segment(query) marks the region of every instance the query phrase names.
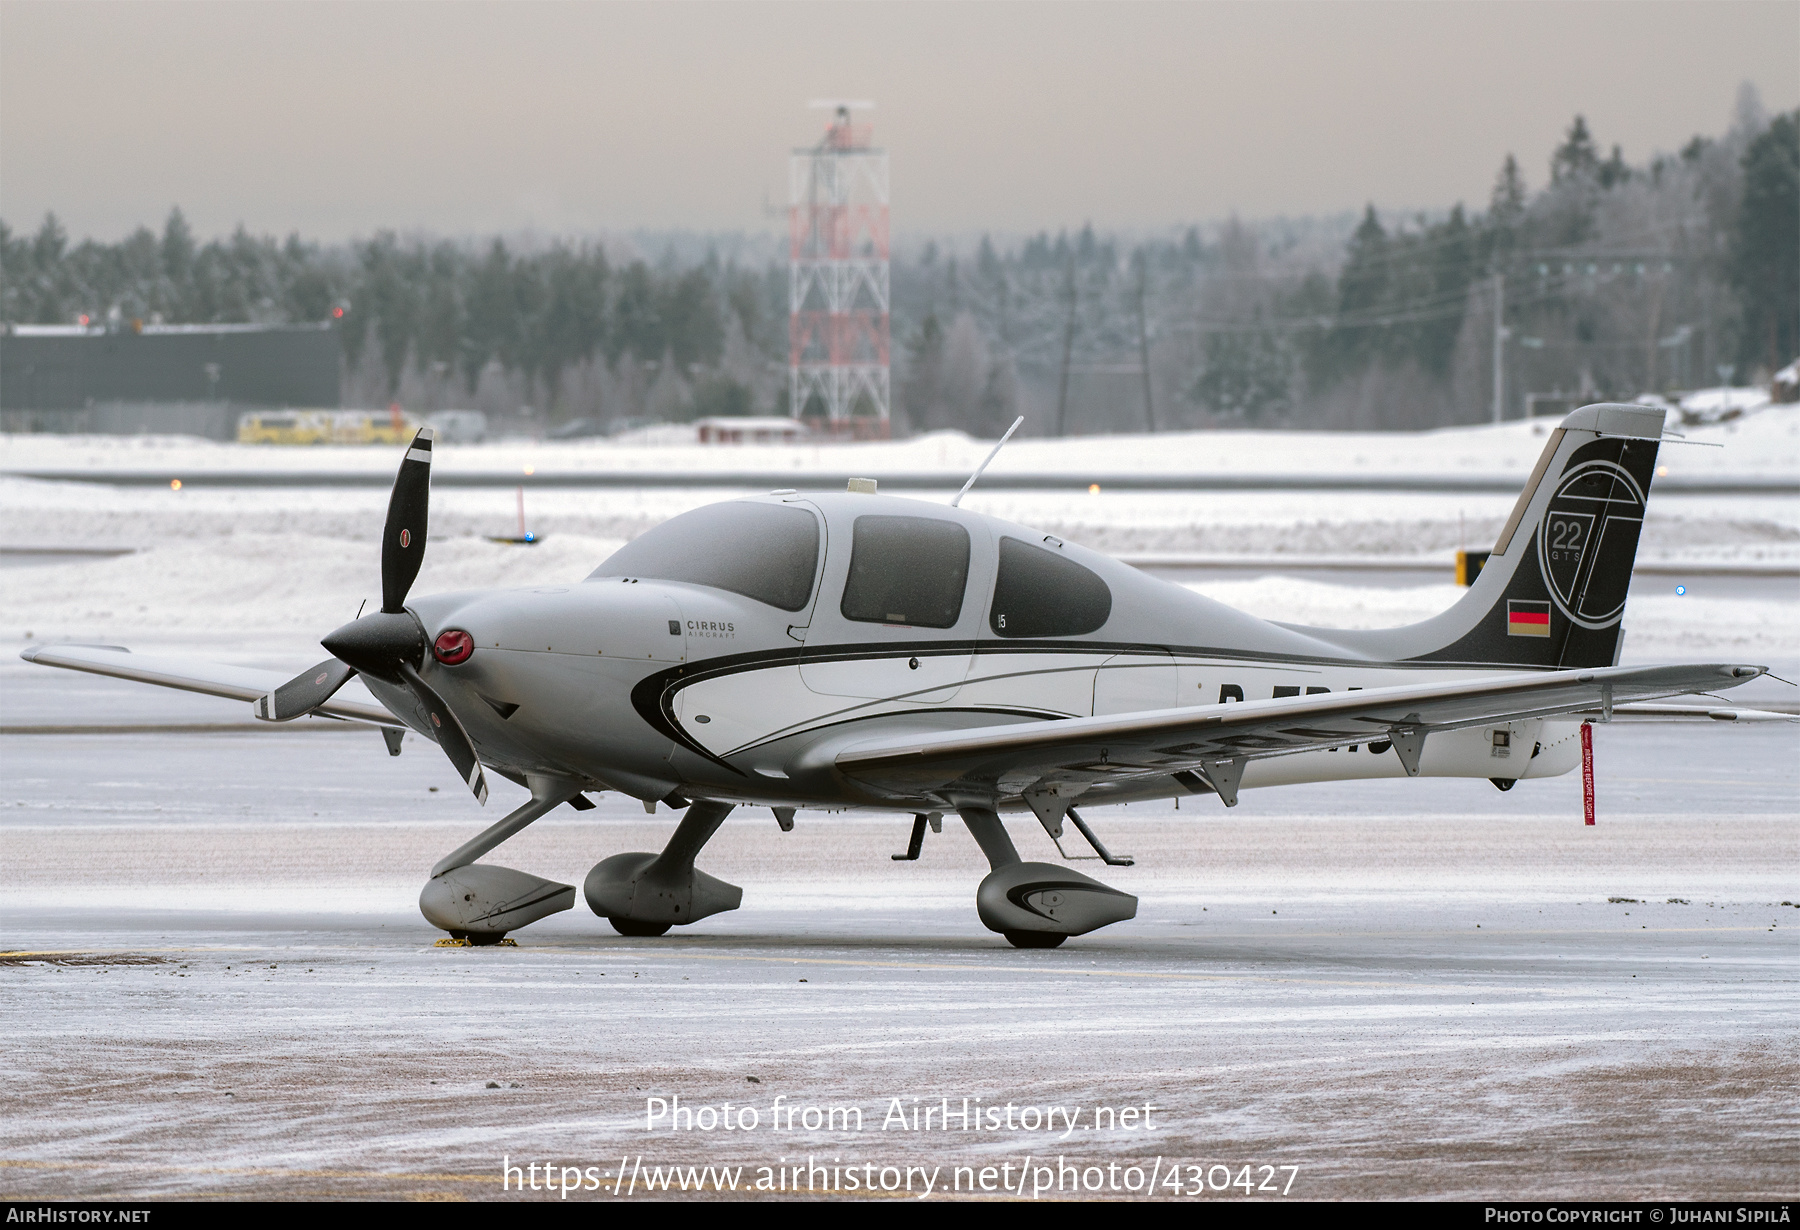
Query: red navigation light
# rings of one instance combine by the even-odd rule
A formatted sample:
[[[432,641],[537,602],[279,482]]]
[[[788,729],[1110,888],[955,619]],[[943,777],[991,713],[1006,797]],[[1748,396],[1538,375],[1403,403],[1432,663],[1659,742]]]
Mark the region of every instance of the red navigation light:
[[[78,316],[78,322],[81,326],[85,327],[89,325],[91,321],[90,315],[84,313]]]
[[[458,629],[452,629],[444,632],[437,638],[433,646],[433,654],[440,663],[451,666],[458,665],[468,660],[475,646],[472,637],[468,632]]]
[[[341,319],[345,314],[344,308],[340,306],[332,308],[332,315],[334,319]]]

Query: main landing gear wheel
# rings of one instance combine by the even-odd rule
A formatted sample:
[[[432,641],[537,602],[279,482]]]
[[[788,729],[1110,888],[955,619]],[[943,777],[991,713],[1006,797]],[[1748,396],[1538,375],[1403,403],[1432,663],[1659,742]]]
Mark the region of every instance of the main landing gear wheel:
[[[609,917],[608,921],[618,934],[623,936],[648,938],[661,936],[669,930],[672,924],[640,921],[625,918]]]
[[[1021,860],[998,815],[990,808],[971,806],[959,808],[963,820],[990,863],[991,870],[977,890],[977,916],[988,930],[1001,934],[1014,948],[1045,949],[1058,947],[1068,936],[1085,934],[1103,926],[1135,917],[1138,899],[1062,866]]]
[[[703,800],[690,804],[661,854],[629,852],[612,855],[590,870],[584,882],[584,895],[594,915],[607,919],[619,934],[631,937],[661,937],[672,925],[684,925],[740,906],[742,890],[694,868],[695,857],[733,809],[733,804]]]

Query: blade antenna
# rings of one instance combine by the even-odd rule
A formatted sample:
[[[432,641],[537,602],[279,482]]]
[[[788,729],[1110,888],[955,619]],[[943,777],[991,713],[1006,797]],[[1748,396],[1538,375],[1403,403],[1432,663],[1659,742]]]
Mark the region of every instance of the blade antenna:
[[[1024,421],[1024,416],[1020,415],[1007,430],[981,464],[970,477],[950,503],[950,507],[956,507],[968,492],[1005,444]]]

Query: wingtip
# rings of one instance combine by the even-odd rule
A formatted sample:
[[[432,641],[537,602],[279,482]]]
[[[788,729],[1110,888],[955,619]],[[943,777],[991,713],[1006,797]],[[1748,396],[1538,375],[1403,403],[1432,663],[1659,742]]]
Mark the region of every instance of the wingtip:
[[[54,644],[48,643],[39,643],[28,646],[19,654],[22,659],[29,662],[36,662],[40,654],[57,648],[78,650],[97,649],[129,654],[131,651],[126,646],[103,644],[92,644],[77,642],[59,642]]]

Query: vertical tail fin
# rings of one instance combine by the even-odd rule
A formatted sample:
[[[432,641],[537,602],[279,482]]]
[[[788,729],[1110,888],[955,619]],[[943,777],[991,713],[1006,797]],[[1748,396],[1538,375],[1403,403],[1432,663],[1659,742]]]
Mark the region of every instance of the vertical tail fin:
[[[1456,605],[1430,620],[1406,627],[1340,638],[1363,651],[1398,661],[1561,668],[1614,666],[1622,640],[1621,622],[1663,427],[1664,411],[1636,405],[1594,404],[1570,412],[1551,437],[1477,581]]]
[[[1553,434],[1476,584],[1455,607],[1430,623],[1466,624],[1458,635],[1412,656],[1422,660],[1571,668],[1615,665],[1621,644],[1621,622],[1663,428],[1664,411],[1640,406],[1597,404],[1572,411]]]

